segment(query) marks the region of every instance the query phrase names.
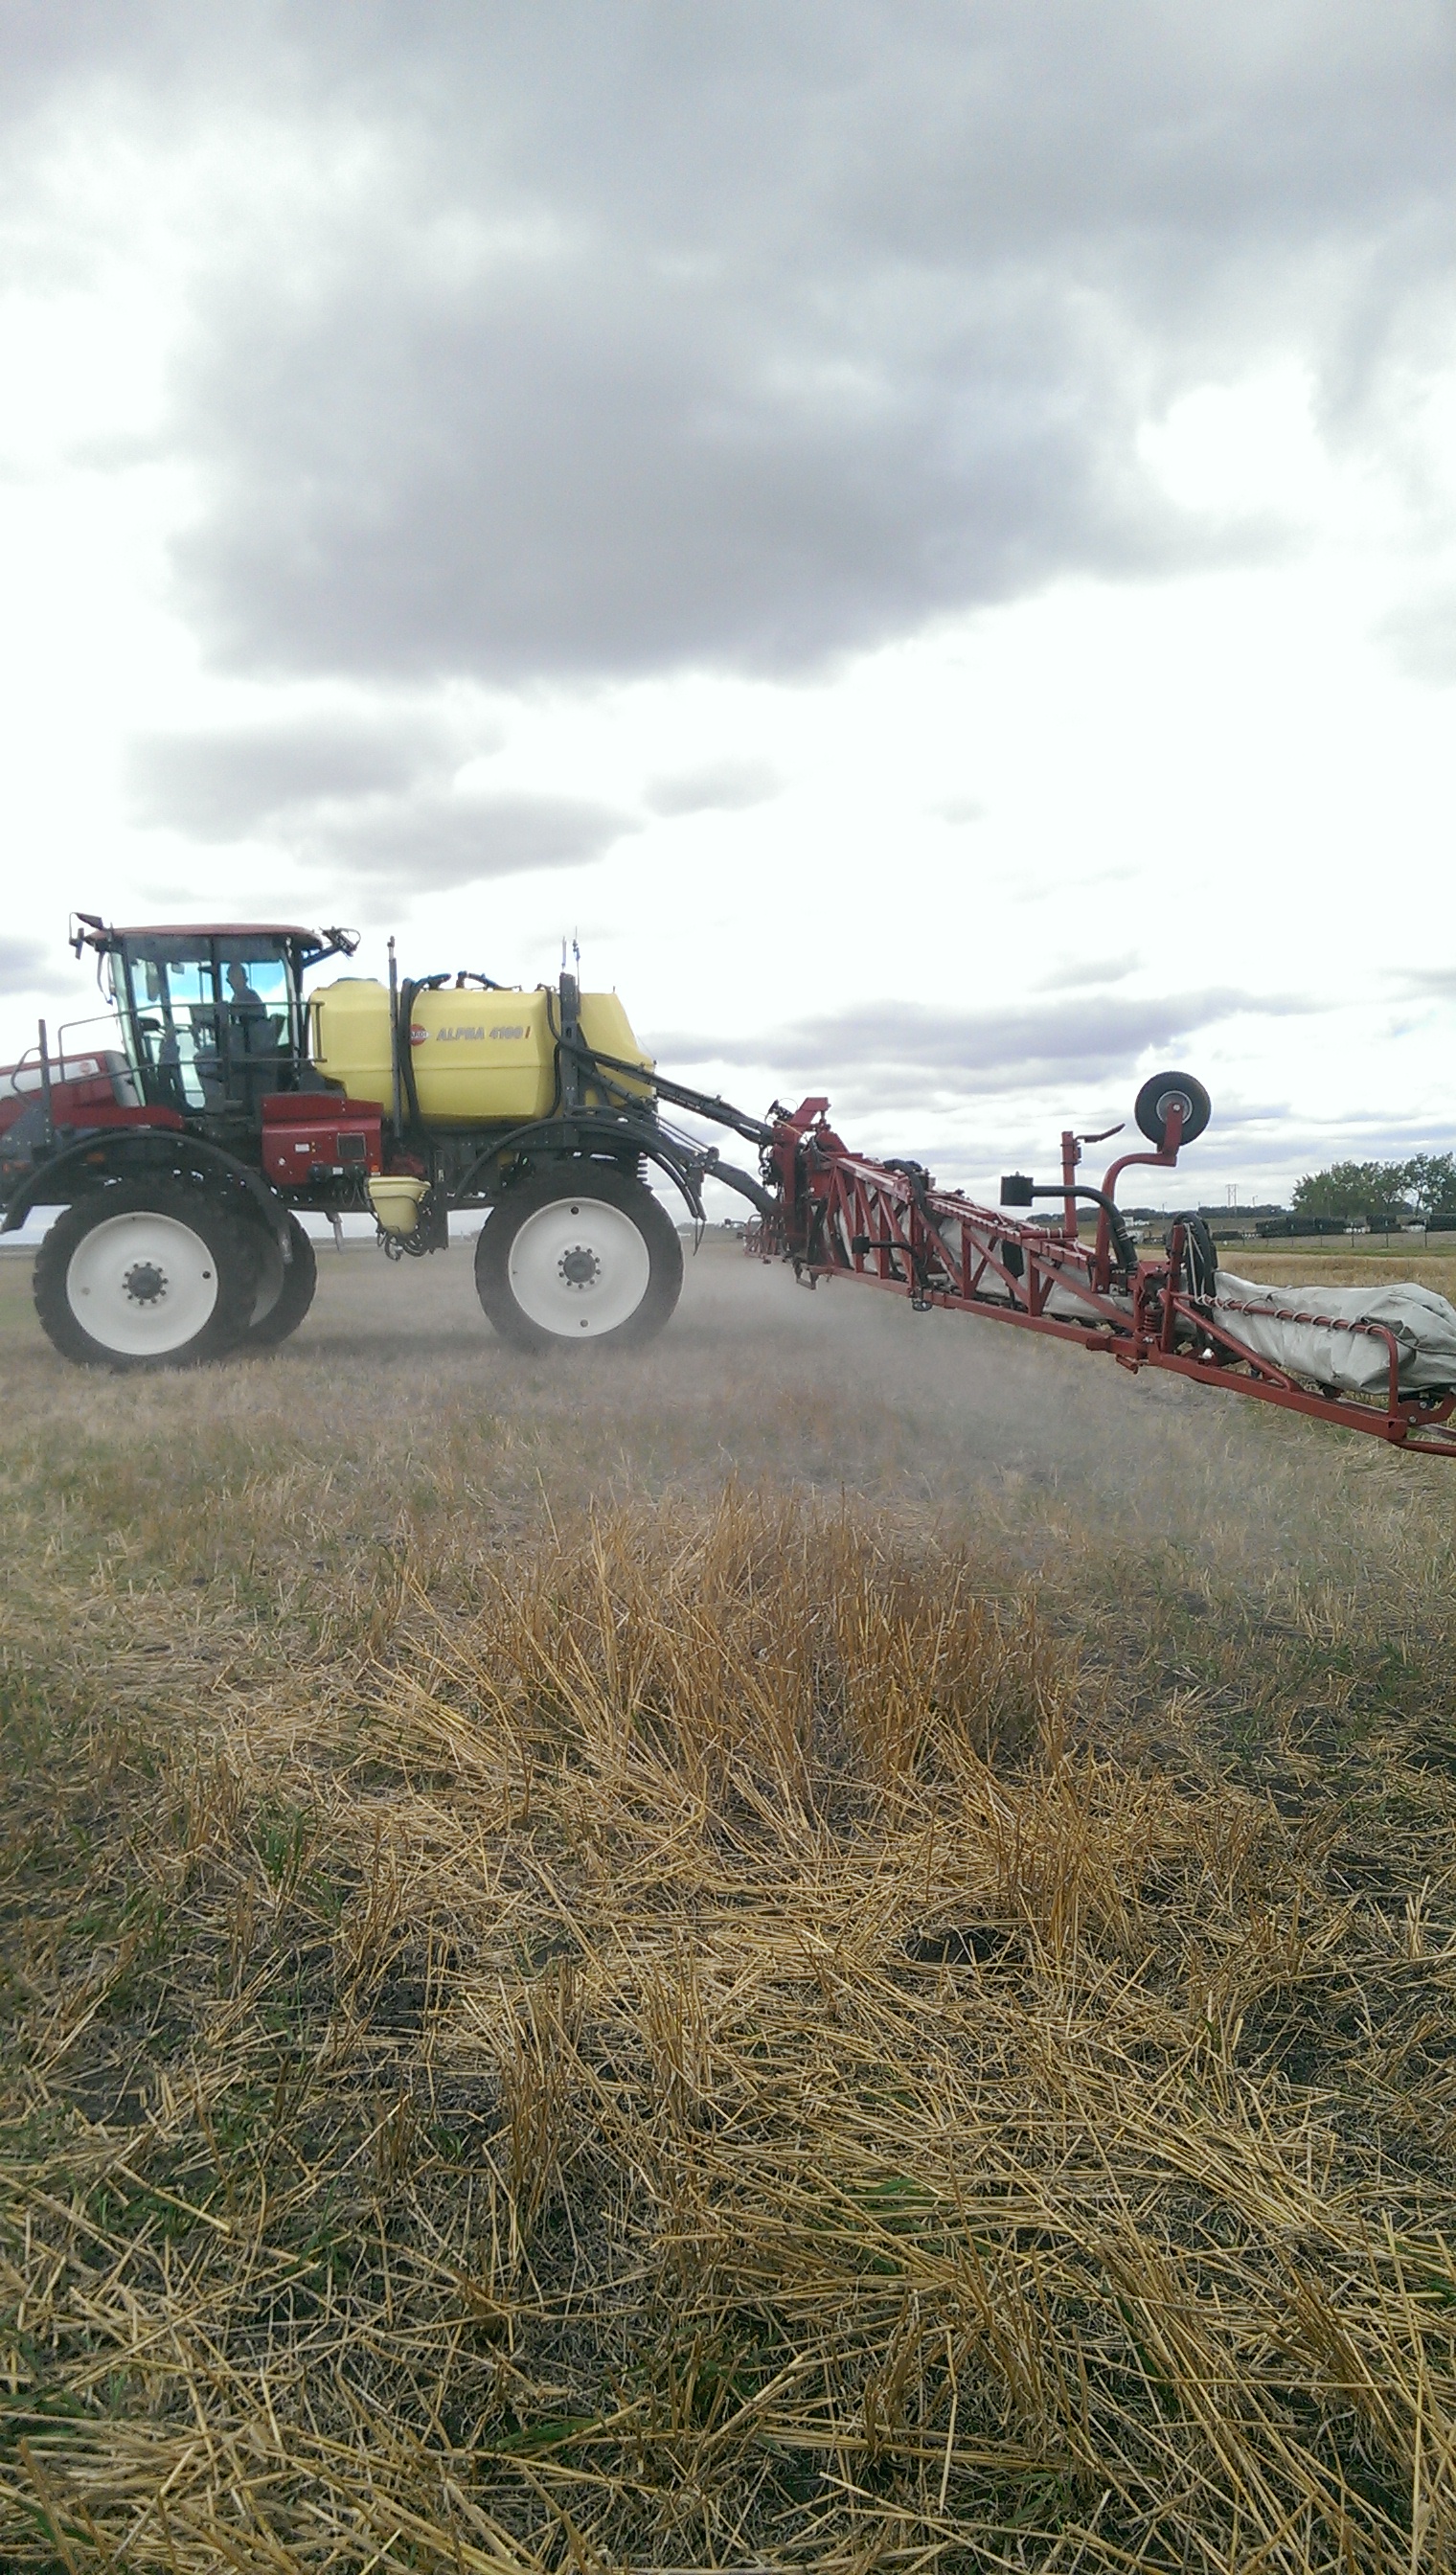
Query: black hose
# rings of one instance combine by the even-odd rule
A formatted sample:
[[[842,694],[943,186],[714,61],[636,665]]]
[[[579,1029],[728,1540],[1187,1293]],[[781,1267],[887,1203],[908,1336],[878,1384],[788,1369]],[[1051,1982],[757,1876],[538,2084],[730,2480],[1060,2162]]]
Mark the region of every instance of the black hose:
[[[915,1161],[897,1158],[886,1161],[885,1168],[908,1180],[912,1197],[929,1242],[935,1246],[940,1260],[942,1275],[940,1286],[953,1288],[954,1279],[945,1258],[944,1249],[934,1215],[927,1202],[931,1177],[926,1167]],[[925,1252],[912,1248],[909,1255],[914,1273],[912,1284],[921,1299],[927,1298],[933,1285]]]
[[[649,1076],[640,1064],[634,1065],[606,1054],[593,1054],[594,1065],[644,1081],[650,1081],[655,1092],[663,1099],[738,1134],[746,1141],[769,1146],[774,1142],[774,1129],[715,1096],[706,1095],[688,1086],[673,1082],[655,1071]]]
[[[411,1128],[417,1130],[424,1126],[415,1080],[413,1064],[413,1004],[419,993],[436,989],[449,977],[437,976],[419,981],[406,980],[401,986],[394,1038],[398,1070],[406,1098]]]
[[[760,1217],[766,1220],[774,1218],[780,1213],[780,1201],[747,1175],[738,1170],[720,1161],[715,1161],[708,1176],[723,1183],[737,1194],[748,1200]]]
[[[1069,1186],[1064,1184],[1032,1185],[1027,1188],[1025,1203],[1037,1198],[1078,1199],[1092,1203],[1105,1213],[1118,1269],[1129,1279],[1137,1269],[1137,1254],[1121,1211],[1107,1193],[1086,1185]]]
[[[1173,1228],[1181,1227],[1184,1235],[1184,1259],[1188,1282],[1188,1294],[1195,1303],[1210,1303],[1216,1295],[1217,1253],[1209,1227],[1203,1218],[1194,1211],[1174,1213],[1165,1240],[1166,1248],[1171,1252]]]

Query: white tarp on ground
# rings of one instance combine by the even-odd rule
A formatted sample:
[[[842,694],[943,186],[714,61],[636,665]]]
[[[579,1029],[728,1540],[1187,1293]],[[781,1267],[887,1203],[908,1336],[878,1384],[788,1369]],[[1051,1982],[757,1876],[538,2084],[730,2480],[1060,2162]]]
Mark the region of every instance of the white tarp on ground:
[[[1348,1328],[1359,1321],[1382,1325],[1393,1334],[1399,1356],[1399,1387],[1404,1392],[1456,1385],[1456,1307],[1436,1291],[1414,1282],[1343,1288],[1308,1285],[1277,1286],[1244,1281],[1222,1270],[1217,1273],[1214,1312],[1251,1352],[1294,1374],[1353,1392],[1383,1392],[1388,1384],[1389,1354],[1385,1339]],[[1277,1319],[1280,1310],[1322,1319],[1296,1323]],[[1228,1310],[1244,1304],[1257,1309],[1252,1313]]]

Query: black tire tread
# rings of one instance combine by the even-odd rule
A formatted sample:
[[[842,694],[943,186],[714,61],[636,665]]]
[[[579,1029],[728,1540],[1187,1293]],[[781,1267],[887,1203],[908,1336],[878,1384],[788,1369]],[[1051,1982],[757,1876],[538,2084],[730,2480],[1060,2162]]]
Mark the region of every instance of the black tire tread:
[[[1190,1113],[1182,1132],[1182,1144],[1191,1144],[1203,1134],[1212,1115],[1208,1092],[1197,1078],[1177,1071],[1156,1074],[1145,1081],[1138,1092],[1134,1108],[1135,1123],[1144,1137],[1160,1150],[1165,1142],[1165,1124],[1158,1111],[1159,1100],[1168,1092],[1181,1092],[1190,1103]]]
[[[278,1346],[300,1326],[312,1305],[317,1286],[317,1264],[313,1243],[296,1216],[289,1212],[291,1258],[275,1302],[263,1316],[249,1321],[241,1335],[240,1346],[243,1351],[260,1351]]]

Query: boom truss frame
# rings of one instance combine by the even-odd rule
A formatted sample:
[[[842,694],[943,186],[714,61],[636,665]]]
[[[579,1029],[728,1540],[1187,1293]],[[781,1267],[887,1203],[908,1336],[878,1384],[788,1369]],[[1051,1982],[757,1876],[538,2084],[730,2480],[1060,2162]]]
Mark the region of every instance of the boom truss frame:
[[[1115,1184],[1129,1165],[1175,1166],[1182,1137],[1182,1113],[1171,1109],[1161,1150],[1116,1159],[1095,1191],[1076,1183],[1081,1145],[1103,1140],[1062,1134],[1063,1182],[1040,1189],[1012,1179],[1013,1204],[1041,1195],[1063,1200],[1059,1228],[976,1206],[960,1193],[937,1188],[919,1166],[853,1155],[827,1123],[827,1100],[811,1096],[790,1114],[775,1105],[762,1165],[777,1200],[777,1213],[749,1230],[750,1250],[787,1259],[807,1284],[844,1277],[909,1298],[916,1310],[954,1309],[1048,1335],[1109,1356],[1130,1373],[1156,1368],[1431,1455],[1456,1456],[1456,1393],[1409,1393],[1399,1387],[1400,1352],[1393,1332],[1376,1322],[1338,1322],[1294,1308],[1258,1307],[1260,1317],[1368,1336],[1386,1345],[1384,1392],[1368,1396],[1308,1383],[1247,1347],[1225,1317],[1245,1309],[1204,1294],[1190,1221],[1174,1218],[1165,1259],[1141,1265],[1115,1205]],[[1078,1200],[1097,1204],[1096,1241],[1084,1245],[1076,1225]]]

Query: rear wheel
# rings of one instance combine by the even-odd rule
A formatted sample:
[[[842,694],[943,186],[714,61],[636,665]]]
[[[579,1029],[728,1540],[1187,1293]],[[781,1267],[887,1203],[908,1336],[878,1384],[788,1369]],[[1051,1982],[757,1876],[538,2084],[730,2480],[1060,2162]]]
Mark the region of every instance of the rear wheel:
[[[291,1257],[286,1265],[274,1231],[260,1224],[256,1229],[257,1284],[251,1315],[242,1335],[242,1348],[250,1350],[277,1346],[297,1329],[311,1307],[317,1286],[317,1267],[313,1244],[296,1216],[288,1214]]]
[[[664,1327],[677,1304],[683,1278],[683,1253],[676,1230],[657,1199],[642,1183],[590,1164],[566,1182],[556,1177],[538,1179],[511,1190],[489,1217],[478,1242],[474,1272],[482,1305],[500,1335],[518,1347],[537,1350],[566,1343],[609,1342],[617,1346],[642,1345]]]
[[[132,1183],[103,1188],[73,1204],[57,1221],[36,1254],[33,1297],[40,1322],[57,1349],[72,1361],[122,1370],[185,1366],[218,1356],[237,1342],[245,1330],[258,1276],[250,1247],[233,1217],[200,1193],[165,1183]]]

